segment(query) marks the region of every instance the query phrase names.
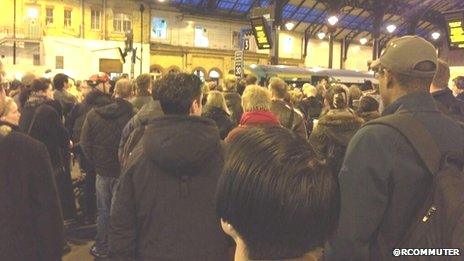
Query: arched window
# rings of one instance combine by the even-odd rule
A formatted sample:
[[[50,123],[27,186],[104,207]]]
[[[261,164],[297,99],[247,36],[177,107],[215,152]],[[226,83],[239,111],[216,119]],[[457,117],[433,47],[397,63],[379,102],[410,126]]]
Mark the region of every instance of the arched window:
[[[167,73],[171,74],[172,73],[176,74],[181,72],[181,69],[177,66],[172,66],[166,69]]]
[[[161,78],[164,73],[164,69],[159,65],[151,65],[150,68],[150,74],[154,77],[152,78],[157,79]]]
[[[205,69],[201,67],[198,67],[194,69],[192,73],[200,78],[202,82],[204,82],[206,77],[206,71]]]
[[[222,78],[222,74],[221,70],[217,69],[219,68],[214,68],[209,71],[208,76],[211,79],[218,79]]]

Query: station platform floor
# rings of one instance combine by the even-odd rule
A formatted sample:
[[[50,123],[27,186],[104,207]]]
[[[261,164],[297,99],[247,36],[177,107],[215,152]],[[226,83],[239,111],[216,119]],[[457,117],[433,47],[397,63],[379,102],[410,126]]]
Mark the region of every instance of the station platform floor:
[[[76,244],[71,242],[70,244],[71,248],[71,252],[63,256],[63,261],[91,261],[95,260],[97,261],[89,252],[91,246],[92,246],[94,242],[90,241],[89,242],[82,244]],[[106,259],[98,259],[98,261],[103,261]]]

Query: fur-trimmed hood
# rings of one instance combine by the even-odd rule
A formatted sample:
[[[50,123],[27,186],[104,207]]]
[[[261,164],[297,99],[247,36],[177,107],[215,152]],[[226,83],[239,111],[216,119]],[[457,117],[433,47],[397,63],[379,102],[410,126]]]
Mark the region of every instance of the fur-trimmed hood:
[[[357,113],[357,115],[363,119],[364,119],[365,122],[367,122],[374,119],[379,118],[381,116],[379,112],[375,111],[370,111],[372,112],[367,112]]]
[[[316,127],[313,131],[314,136],[325,135],[329,137],[338,144],[345,146],[347,146],[351,138],[361,126],[364,122],[364,120],[356,115],[354,112],[348,109],[343,110],[330,110],[323,116],[319,120]]]

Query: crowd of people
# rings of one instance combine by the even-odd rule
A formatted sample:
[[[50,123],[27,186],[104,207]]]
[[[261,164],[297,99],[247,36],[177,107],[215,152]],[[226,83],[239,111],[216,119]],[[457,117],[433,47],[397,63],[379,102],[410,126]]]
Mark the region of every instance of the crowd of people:
[[[154,81],[149,74],[143,74],[133,80],[122,78],[112,82],[106,73],[95,74],[87,80],[74,82],[67,75],[58,74],[51,79],[41,78],[29,73],[19,81],[6,82],[2,77],[0,102],[0,211],[9,215],[1,215],[0,256],[6,260],[59,260],[69,248],[63,230],[73,226],[96,223],[97,234],[90,252],[94,257],[115,260],[236,260],[386,260],[392,257],[392,250],[406,242],[414,246],[411,227],[424,216],[422,210],[434,180],[419,151],[406,135],[384,119],[408,117],[433,138],[440,155],[461,155],[464,148],[464,77],[457,77],[449,89],[450,67],[438,58],[434,47],[421,37],[407,36],[393,40],[380,58],[371,64],[380,85],[372,90],[322,80],[314,86],[308,83],[297,89],[278,78],[271,78],[264,87],[253,74],[239,80],[233,75],[226,76],[222,84],[214,81],[203,83],[197,76],[185,73],[171,73]],[[441,236],[435,247],[451,247],[464,242],[457,229]],[[74,160],[78,162],[80,173],[75,179],[83,180],[83,199],[76,201],[71,173]],[[432,210],[426,213],[429,220],[441,208]],[[452,162],[462,169],[462,157]],[[459,229],[464,224],[449,224]]]

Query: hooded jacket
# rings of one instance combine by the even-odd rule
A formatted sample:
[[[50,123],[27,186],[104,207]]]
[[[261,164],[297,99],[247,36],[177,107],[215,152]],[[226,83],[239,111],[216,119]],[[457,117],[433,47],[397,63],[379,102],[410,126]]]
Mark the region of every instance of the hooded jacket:
[[[99,91],[95,89],[89,93],[85,98],[82,103],[75,105],[69,114],[66,120],[65,125],[74,143],[76,144],[80,141],[80,137],[83,124],[88,112],[92,109],[110,104],[112,101],[110,96]]]
[[[240,120],[243,113],[243,110],[241,102],[242,102],[241,96],[238,93],[234,92],[223,92],[226,103],[227,106],[231,114],[230,117],[235,126],[237,126]]]
[[[318,157],[324,160],[327,160],[330,165],[334,167],[335,172],[339,172],[345,153],[346,149],[351,139],[364,122],[363,119],[360,118],[349,109],[340,110],[334,109],[329,111],[319,119],[317,125],[313,130],[309,138],[310,143]]]
[[[377,111],[372,111],[368,112],[357,112],[357,115],[365,121],[363,122],[369,122],[367,121],[373,120],[380,117],[381,116],[379,112]]]
[[[0,122],[0,214],[0,256],[2,260],[17,261],[56,261],[61,260],[62,248],[64,238],[62,217],[54,178],[54,174],[46,147],[40,142],[34,139],[14,130],[14,126],[4,122]]]
[[[110,104],[102,107],[93,109],[88,113],[82,129],[80,144],[85,156],[95,168],[97,174],[103,176],[118,177],[120,173],[120,166],[118,158],[118,145],[120,141],[123,128],[134,114],[131,103],[119,98]]]
[[[65,154],[68,150],[69,142],[70,140],[67,131],[64,126],[58,113],[54,107],[55,103],[44,96],[41,95],[31,94],[24,106],[21,115],[19,123],[19,129],[24,133],[29,135],[45,144],[49,153],[52,164],[54,168],[63,167],[65,163]],[[34,118],[34,114],[36,114],[35,121]]]
[[[163,116],[164,113],[158,100],[151,99],[151,101],[142,107],[142,109],[138,111],[136,115],[130,119],[123,129],[119,146],[119,158],[122,159],[123,155],[124,147],[129,138],[134,131],[139,128],[144,127],[153,121],[157,117]],[[133,143],[138,142],[137,140]]]
[[[221,139],[225,139],[230,131],[233,129],[234,125],[230,118],[229,114],[220,108],[214,107],[210,108],[206,107],[202,115],[204,117],[214,120],[219,130]]]
[[[214,200],[215,189],[223,165],[224,157],[217,127],[212,120],[194,116],[176,116],[170,115],[157,118],[147,128],[141,141],[134,150],[127,170],[121,175],[112,208],[109,235],[109,241],[113,260],[171,260],[208,261],[227,260],[227,238],[221,229],[220,222],[215,213]]]

